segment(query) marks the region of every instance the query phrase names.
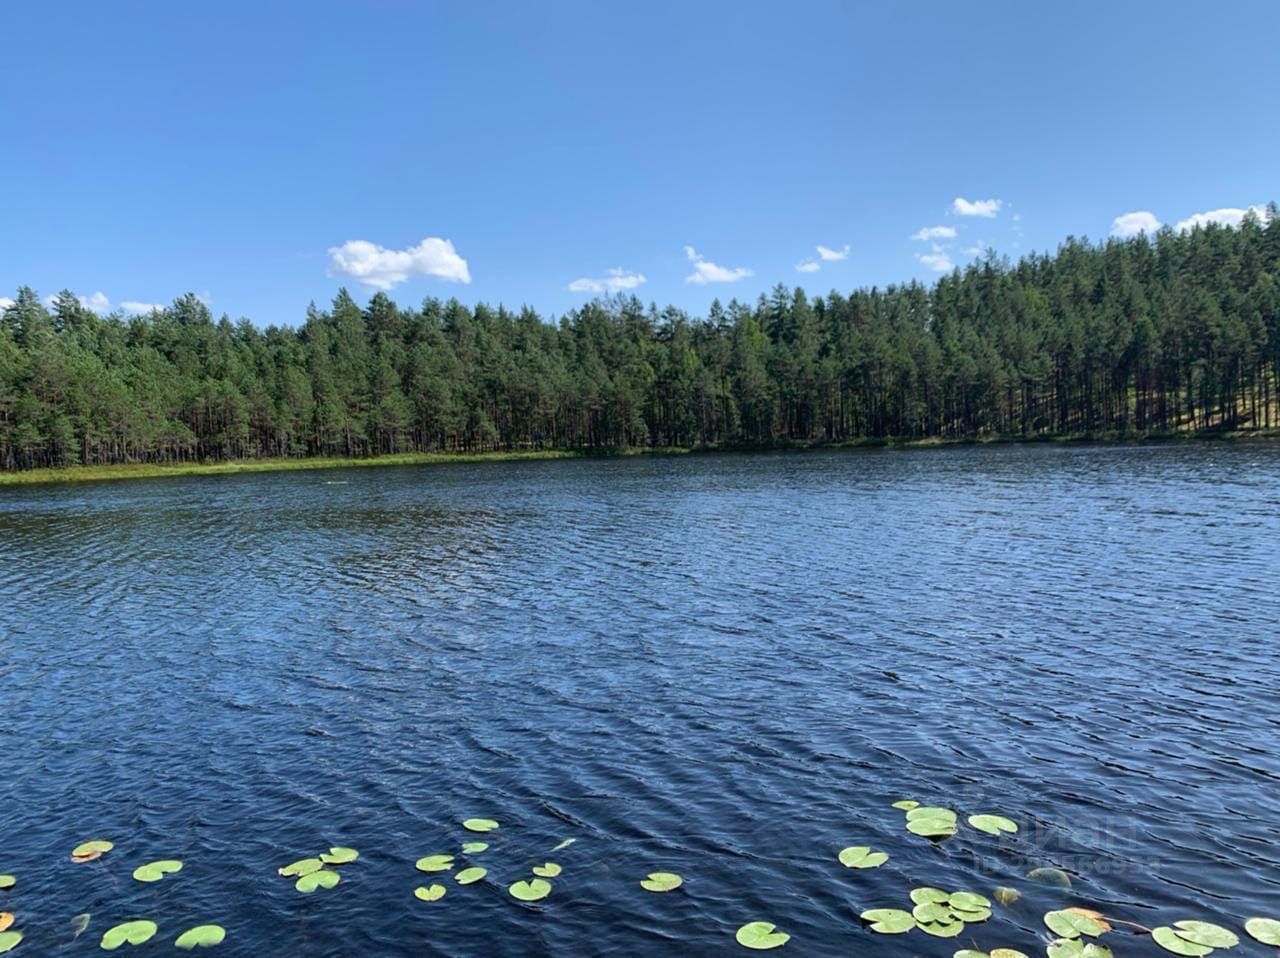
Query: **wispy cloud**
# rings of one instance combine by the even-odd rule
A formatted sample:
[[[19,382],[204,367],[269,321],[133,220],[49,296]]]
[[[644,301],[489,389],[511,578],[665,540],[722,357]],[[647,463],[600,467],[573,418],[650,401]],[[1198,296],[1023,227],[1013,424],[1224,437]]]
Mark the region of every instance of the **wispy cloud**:
[[[1161,223],[1154,214],[1149,211],[1131,211],[1115,217],[1111,226],[1110,235],[1117,238],[1130,238],[1144,233],[1151,234],[1159,230]]]
[[[954,227],[942,225],[937,226],[923,227],[910,237],[911,239],[919,241],[927,241],[945,238],[956,238],[957,232]]]
[[[847,243],[841,250],[834,249],[821,245],[817,245],[816,249],[820,259],[826,262],[836,262],[845,260],[850,256],[851,248]]]
[[[694,272],[686,277],[686,282],[701,285],[712,283],[720,283],[731,282],[753,275],[753,271],[744,267],[727,268],[704,259],[692,246],[685,245],[684,250],[686,256],[694,266]]]
[[[971,257],[981,257],[985,255],[989,252],[991,247],[983,239],[977,239],[972,246],[964,249],[964,253]]]
[[[953,200],[952,211],[955,215],[964,216],[972,216],[986,218],[994,218],[999,212],[1003,205],[1003,201],[995,198],[971,201],[962,197],[957,197]]]
[[[606,277],[596,278],[583,277],[572,281],[568,286],[569,290],[575,292],[585,292],[597,294],[617,292],[636,288],[647,281],[646,277],[642,274],[616,267],[608,270]]]
[[[468,264],[456,251],[450,240],[428,236],[416,245],[401,250],[389,249],[365,240],[351,240],[327,250],[330,256],[330,275],[339,274],[349,276],[366,285],[381,290],[389,290],[413,277],[432,277],[454,282],[469,283],[471,279]]]
[[[142,314],[165,309],[164,304],[148,303],[138,301],[126,300],[119,304],[121,309],[128,313],[135,314]]]
[[[940,251],[928,254],[917,254],[917,259],[924,265],[937,272],[949,272],[954,268],[954,264],[948,253]]]
[[[7,297],[0,297],[0,311],[4,310],[14,305],[14,299]]]
[[[806,260],[796,265],[796,270],[803,273],[812,273],[821,270],[821,264],[815,260]]]
[[[1261,221],[1266,222],[1267,216],[1265,207],[1257,204],[1246,209],[1238,208],[1225,208],[1197,213],[1177,223],[1176,228],[1179,232],[1193,229],[1198,226],[1205,226],[1211,223],[1225,226],[1236,227],[1240,226],[1247,213],[1253,211]]]

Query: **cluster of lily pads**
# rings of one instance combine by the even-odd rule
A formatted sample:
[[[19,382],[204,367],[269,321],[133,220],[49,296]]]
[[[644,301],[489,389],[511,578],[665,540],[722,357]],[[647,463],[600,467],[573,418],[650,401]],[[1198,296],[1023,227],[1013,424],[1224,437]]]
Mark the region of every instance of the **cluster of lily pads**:
[[[416,863],[416,869],[427,873],[448,872],[454,867],[455,857],[450,854],[435,854],[422,857]],[[487,869],[479,866],[470,866],[457,871],[453,877],[459,885],[469,885],[479,881],[487,875]],[[414,896],[422,901],[433,902],[443,898],[447,891],[446,885],[435,883],[428,886],[420,886],[414,889]],[[462,822],[463,828],[472,833],[485,834],[499,829],[499,823],[491,819],[473,818]],[[461,849],[464,854],[471,855],[480,854],[489,848],[488,843],[480,841],[469,841],[462,844]],[[550,890],[548,885],[547,892],[538,897],[544,897]]]
[[[935,806],[923,806],[915,800],[904,799],[893,803],[893,807],[905,812],[906,829],[914,834],[929,838],[941,839],[956,835],[958,824],[958,814],[950,808]],[[1018,832],[1018,826],[1012,820],[1000,815],[989,813],[971,815],[967,820],[969,825],[975,829],[991,835],[1012,834]]]
[[[926,886],[911,889],[910,897],[914,907],[909,911],[893,908],[880,908],[864,911],[860,917],[869,923],[872,931],[883,934],[901,934],[917,928],[926,933],[941,938],[956,937],[965,930],[966,925],[986,921],[991,917],[991,901],[981,894],[965,891],[950,892]]]
[[[277,869],[277,873],[284,877],[295,878],[295,888],[299,893],[310,894],[320,889],[330,889],[339,884],[341,877],[335,866],[347,864],[356,860],[360,852],[350,847],[334,846],[326,852],[314,857],[304,858]]]

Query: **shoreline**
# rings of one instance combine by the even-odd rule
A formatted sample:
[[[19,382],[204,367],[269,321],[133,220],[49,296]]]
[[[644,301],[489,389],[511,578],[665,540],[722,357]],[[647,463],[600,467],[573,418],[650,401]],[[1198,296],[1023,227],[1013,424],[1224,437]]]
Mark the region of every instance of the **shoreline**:
[[[906,439],[868,438],[832,442],[824,441],[710,445],[686,447],[650,447],[567,450],[516,450],[467,453],[404,453],[362,458],[324,457],[252,459],[177,463],[135,463],[39,468],[30,470],[0,471],[0,487],[198,476],[210,476],[327,469],[462,464],[492,462],[609,459],[637,456],[668,456],[725,453],[792,452],[869,449],[920,449],[983,445],[1079,444],[1112,445],[1259,441],[1280,439],[1280,429],[1219,432],[1192,432],[1115,435],[1020,436]]]

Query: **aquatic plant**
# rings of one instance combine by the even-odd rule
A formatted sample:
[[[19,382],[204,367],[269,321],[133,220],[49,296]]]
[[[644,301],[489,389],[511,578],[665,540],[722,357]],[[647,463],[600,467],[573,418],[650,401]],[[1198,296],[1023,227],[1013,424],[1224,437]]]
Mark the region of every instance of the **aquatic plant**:
[[[860,914],[860,918],[869,923],[872,931],[883,934],[898,934],[907,932],[916,927],[916,921],[911,913],[898,909],[884,908],[866,910]]]
[[[24,939],[24,934],[20,931],[15,930],[11,931],[0,931],[0,954],[10,951],[18,945]]]
[[[442,884],[433,884],[429,886],[420,886],[414,889],[414,893],[415,897],[423,901],[429,902],[438,900],[446,894],[447,889]]]
[[[932,806],[918,806],[906,811],[906,824],[907,830],[922,837],[943,838],[955,835],[957,828],[957,815],[952,809]]]
[[[1005,817],[993,814],[980,814],[968,817],[968,823],[975,829],[994,835],[999,835],[1003,833],[1015,833],[1019,830],[1017,824]]]
[[[156,934],[158,927],[154,922],[147,920],[134,920],[114,926],[104,933],[99,946],[104,950],[115,950],[127,943],[133,946],[140,945],[148,941]]]
[[[489,848],[488,843],[482,842],[466,842],[461,847],[462,852],[468,854],[475,854],[483,852]]]
[[[571,837],[563,840],[552,849],[553,852],[562,850],[562,849],[566,848],[575,843],[576,839]]]
[[[536,878],[529,881],[518,881],[509,886],[509,892],[511,896],[521,901],[530,902],[541,900],[549,895],[552,889],[551,883],[540,878]]]
[[[15,915],[10,912],[0,912],[0,933],[10,928],[15,923]]]
[[[1064,910],[1051,911],[1045,914],[1043,920],[1045,925],[1061,939],[1075,939],[1082,936],[1097,937],[1107,929],[1095,918],[1076,910]]]
[[[309,894],[319,889],[330,889],[336,886],[340,881],[340,874],[336,871],[325,869],[310,872],[297,879],[295,886],[296,890],[304,894]]]
[[[1112,958],[1111,950],[1097,943],[1087,943],[1079,939],[1065,939],[1061,938],[1053,941],[1047,947],[1048,958]]]
[[[919,806],[919,802],[912,800],[900,800],[893,803],[891,807],[905,811],[909,811]]]
[[[16,884],[16,878],[12,875],[5,874],[0,876],[0,890],[3,890],[11,888]]]
[[[320,860],[325,864],[333,865],[346,864],[355,861],[359,856],[359,852],[353,848],[341,847],[331,847],[328,853],[320,855]]]
[[[454,856],[447,854],[438,854],[434,855],[429,855],[419,859],[415,864],[416,869],[425,872],[434,872],[450,870],[453,866],[454,860]]]
[[[655,872],[650,874],[639,883],[643,889],[655,893],[663,893],[672,891],[684,884],[682,877],[678,874],[666,872]]]
[[[1197,945],[1214,949],[1229,949],[1239,944],[1239,937],[1233,932],[1219,925],[1198,920],[1180,920],[1173,923],[1176,935],[1180,938]]]
[[[112,842],[103,840],[91,840],[75,847],[70,855],[73,862],[82,863],[95,860],[104,854],[112,850],[114,846]]]
[[[735,936],[738,943],[744,947],[755,950],[768,950],[780,947],[790,940],[790,935],[777,930],[774,924],[762,921],[755,921],[744,925],[739,928]]]
[[[132,876],[136,880],[149,883],[159,881],[167,874],[176,873],[182,869],[183,863],[177,860],[160,860],[139,867],[133,871]]]
[[[996,948],[989,952],[984,952],[971,949],[963,949],[954,953],[952,958],[1029,958],[1023,952],[1007,948]]]
[[[1250,917],[1245,924],[1245,929],[1254,939],[1264,944],[1280,947],[1280,920],[1261,917]]]
[[[473,883],[483,878],[488,873],[486,868],[475,866],[463,869],[455,874],[455,881],[459,884],[465,885]]]
[[[461,825],[466,829],[473,832],[486,833],[499,828],[499,822],[489,819],[476,818],[465,820]]]
[[[225,929],[218,925],[211,924],[193,927],[180,935],[174,942],[175,947],[185,950],[191,950],[197,948],[212,947],[222,943],[225,937]]]
[[[886,862],[889,858],[888,854],[880,851],[873,851],[869,846],[854,846],[843,849],[839,852],[837,857],[840,863],[849,868],[864,869],[878,867]]]
[[[1065,888],[1070,888],[1072,884],[1069,876],[1062,870],[1055,867],[1043,866],[1031,869],[1027,874],[1027,878],[1038,883],[1052,885]]]
[[[1006,907],[1021,899],[1021,894],[1017,889],[1006,886],[1000,886],[993,890],[992,895],[998,903]]]
[[[323,862],[318,858],[306,858],[292,863],[277,870],[278,874],[285,877],[301,877],[323,869]]]
[[[553,878],[559,876],[562,870],[559,864],[552,862],[548,862],[539,866],[535,866],[532,870],[535,875],[545,878]]]

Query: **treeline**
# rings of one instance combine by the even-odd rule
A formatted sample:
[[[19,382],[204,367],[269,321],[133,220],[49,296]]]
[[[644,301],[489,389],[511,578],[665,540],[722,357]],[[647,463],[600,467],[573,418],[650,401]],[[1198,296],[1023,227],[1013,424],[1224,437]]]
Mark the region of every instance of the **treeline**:
[[[1068,239],[1054,255],[1031,255],[1014,264],[992,257],[937,280],[816,298],[779,286],[753,304],[715,302],[704,319],[670,308],[645,307],[632,296],[592,302],[550,324],[536,313],[427,299],[418,309],[402,309],[381,293],[362,308],[343,289],[327,311],[311,306],[299,328],[258,328],[247,321],[216,320],[193,294],[147,316],[97,316],[65,291],[48,308],[26,287],[0,317],[0,467],[15,469],[52,465],[324,455],[363,456],[405,451],[559,449],[829,441],[874,437],[931,437],[1093,435],[1274,427],[1277,423],[1277,372],[1280,368],[1280,216],[1272,203],[1268,218],[1098,244]]]

